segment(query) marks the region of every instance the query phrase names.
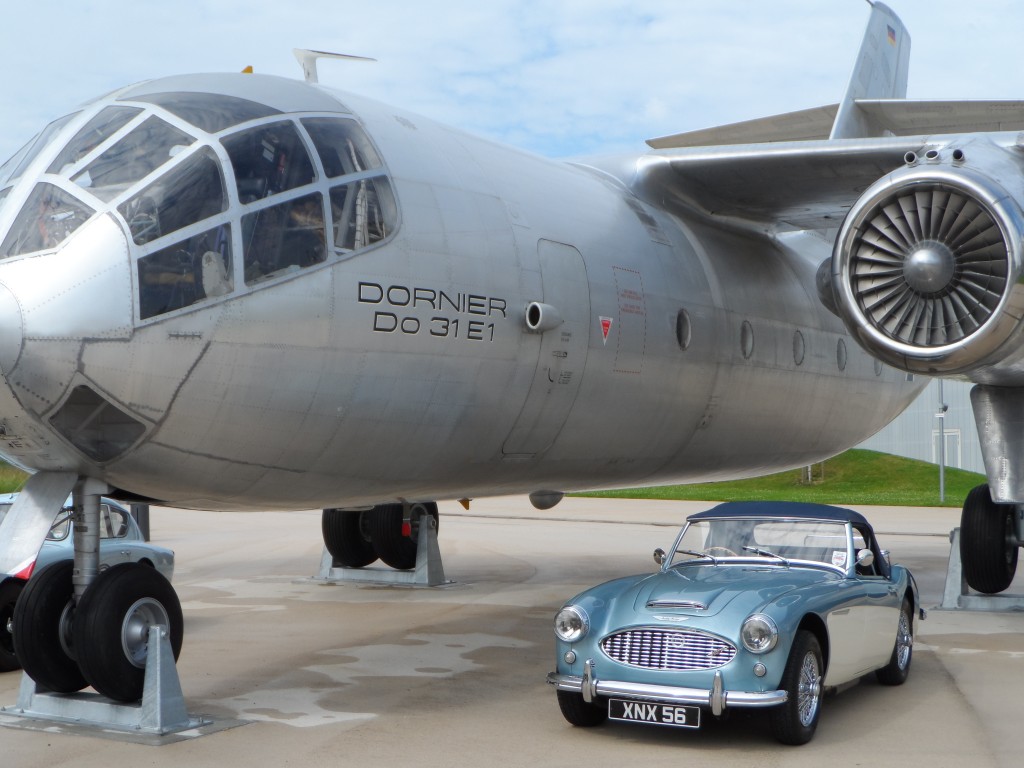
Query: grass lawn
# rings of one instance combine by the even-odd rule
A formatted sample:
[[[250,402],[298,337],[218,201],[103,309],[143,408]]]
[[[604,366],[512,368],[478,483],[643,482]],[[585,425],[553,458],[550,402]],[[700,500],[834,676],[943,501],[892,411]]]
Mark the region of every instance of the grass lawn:
[[[939,502],[939,469],[937,465],[867,450],[853,449],[825,462],[813,465],[813,482],[807,484],[804,470],[793,470],[750,480],[595,492],[577,495],[602,497],[724,501],[753,500],[784,500],[856,505],[941,506],[960,507],[970,489],[987,481],[984,475],[947,467],[945,471],[945,502]]]
[[[970,489],[987,481],[983,475],[947,467],[945,474],[945,502],[939,503],[938,466],[928,463],[871,451],[854,449],[813,467],[813,483],[806,483],[803,470],[794,470],[743,481],[616,490],[573,495],[604,497],[723,501],[746,500],[787,500],[856,505],[939,506],[960,507]],[[19,491],[28,476],[20,470],[0,460],[0,493]]]
[[[18,491],[22,488],[28,476],[25,472],[0,460],[0,493],[10,493]]]

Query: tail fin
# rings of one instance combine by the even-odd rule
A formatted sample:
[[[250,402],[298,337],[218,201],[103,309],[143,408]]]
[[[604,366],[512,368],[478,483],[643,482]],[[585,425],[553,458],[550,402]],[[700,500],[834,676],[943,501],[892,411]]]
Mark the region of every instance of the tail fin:
[[[856,99],[901,99],[906,97],[910,49],[910,36],[900,19],[890,8],[880,2],[868,1],[872,7],[864,39],[845,94],[839,106],[830,136],[831,139],[858,138],[884,135],[882,127],[874,124],[870,117],[856,105]]]

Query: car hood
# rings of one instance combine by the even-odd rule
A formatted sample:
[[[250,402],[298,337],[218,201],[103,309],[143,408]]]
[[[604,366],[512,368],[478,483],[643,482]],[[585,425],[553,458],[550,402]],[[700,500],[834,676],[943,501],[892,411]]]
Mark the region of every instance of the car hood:
[[[836,577],[822,570],[774,565],[754,564],[702,565],[690,564],[663,571],[637,582],[617,601],[622,609],[631,609],[637,618],[645,616],[715,616],[726,610],[742,613],[743,617],[792,590]]]

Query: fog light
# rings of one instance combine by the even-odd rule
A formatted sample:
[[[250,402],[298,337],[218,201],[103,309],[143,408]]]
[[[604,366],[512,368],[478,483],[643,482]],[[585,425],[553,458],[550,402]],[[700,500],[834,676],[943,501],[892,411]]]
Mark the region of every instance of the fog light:
[[[571,664],[575,663],[576,659],[576,655],[574,651],[570,650],[564,654],[564,659],[567,664]]]
[[[760,663],[756,663],[753,668],[753,673],[758,677],[762,677],[766,675],[767,670],[764,664]]]

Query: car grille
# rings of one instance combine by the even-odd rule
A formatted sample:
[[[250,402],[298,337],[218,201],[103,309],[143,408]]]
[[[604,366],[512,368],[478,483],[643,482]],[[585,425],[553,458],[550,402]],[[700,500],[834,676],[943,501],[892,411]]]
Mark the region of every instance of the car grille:
[[[619,632],[605,637],[600,644],[603,651],[614,660],[627,665],[649,669],[679,670],[678,671],[711,669],[725,665],[735,657],[736,649],[731,644],[719,638],[707,634],[691,631],[668,630],[653,628],[640,628]]]

